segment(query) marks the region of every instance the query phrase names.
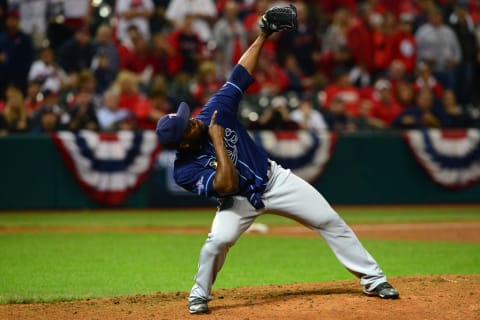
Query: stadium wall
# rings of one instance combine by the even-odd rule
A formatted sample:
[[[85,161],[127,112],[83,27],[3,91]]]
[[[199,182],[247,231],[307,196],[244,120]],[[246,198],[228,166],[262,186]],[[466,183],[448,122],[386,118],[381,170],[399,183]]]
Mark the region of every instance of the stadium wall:
[[[452,190],[439,186],[430,179],[414,158],[400,134],[364,134],[343,135],[339,137],[333,155],[322,174],[313,185],[333,204],[405,204],[480,203],[480,183],[461,190]],[[86,196],[63,162],[51,139],[45,136],[15,135],[0,138],[0,177],[0,210],[33,209],[77,209],[102,207]],[[129,197],[121,207],[131,208],[178,207],[194,207],[212,205],[212,201],[178,190],[172,190],[171,182],[165,169],[159,167],[154,170],[145,183]]]

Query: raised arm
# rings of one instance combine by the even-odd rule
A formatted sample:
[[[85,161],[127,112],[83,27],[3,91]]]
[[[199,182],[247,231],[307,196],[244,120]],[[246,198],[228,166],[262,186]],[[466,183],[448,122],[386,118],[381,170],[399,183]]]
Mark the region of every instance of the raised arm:
[[[252,76],[258,63],[259,57],[263,47],[269,35],[262,31],[257,37],[255,41],[251,45],[243,54],[237,63],[241,65],[249,72]]]

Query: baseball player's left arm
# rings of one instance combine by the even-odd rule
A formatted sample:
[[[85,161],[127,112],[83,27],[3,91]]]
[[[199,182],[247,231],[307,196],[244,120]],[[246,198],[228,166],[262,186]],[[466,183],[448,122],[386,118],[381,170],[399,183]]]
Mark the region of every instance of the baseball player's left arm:
[[[236,193],[238,189],[238,184],[239,178],[234,164],[232,160],[228,155],[224,142],[224,136],[225,132],[224,128],[216,123],[216,120],[218,112],[215,110],[211,119],[208,131],[209,136],[213,144],[214,149],[215,149],[217,164],[215,176],[213,182],[213,189],[221,196]]]
[[[256,39],[251,45],[243,54],[239,60],[238,64],[242,65],[248,72],[252,76],[254,72],[258,63],[259,57],[266,41],[269,35],[262,31]]]
[[[260,54],[267,39],[272,33],[288,29],[295,30],[297,27],[297,8],[291,4],[289,6],[281,7],[273,7],[267,10],[261,18],[259,24],[261,31],[260,33],[252,44],[243,54],[237,63],[242,65],[248,72],[252,76],[257,66]]]

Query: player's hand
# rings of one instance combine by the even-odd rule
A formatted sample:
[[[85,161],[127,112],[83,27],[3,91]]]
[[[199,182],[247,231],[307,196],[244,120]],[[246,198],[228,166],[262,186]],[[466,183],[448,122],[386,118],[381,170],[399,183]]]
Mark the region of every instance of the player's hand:
[[[224,128],[216,123],[218,112],[219,111],[215,110],[212,116],[208,131],[209,136],[213,143],[214,142],[222,142],[223,145],[224,130],[225,132]]]

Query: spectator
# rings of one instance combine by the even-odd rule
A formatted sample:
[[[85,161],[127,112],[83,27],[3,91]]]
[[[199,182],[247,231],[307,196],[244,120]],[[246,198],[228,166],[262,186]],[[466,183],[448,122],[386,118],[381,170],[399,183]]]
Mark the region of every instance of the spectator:
[[[64,23],[69,29],[72,34],[78,30],[89,26],[91,21],[92,9],[91,4],[92,0],[63,0],[63,14],[65,19]]]
[[[255,1],[251,0],[235,0],[238,6],[238,18],[243,21],[245,18],[247,16],[255,10],[254,7]],[[223,14],[225,10],[225,8],[229,0],[218,0],[214,2],[216,2],[216,6],[218,14]]]
[[[341,98],[341,103],[345,105],[346,110],[344,111],[350,116],[354,116],[358,115],[358,107],[360,100],[360,91],[355,87],[351,84],[349,76],[349,70],[342,66],[338,66],[335,71],[335,81],[326,87],[322,95],[321,104],[325,109],[329,109],[332,102],[335,98]]]
[[[183,28],[185,18],[190,15],[192,28],[198,35],[201,41],[205,43],[212,38],[212,31],[210,26],[214,23],[217,16],[217,9],[213,0],[198,0],[194,1],[186,0],[170,0],[165,16],[177,29]]]
[[[286,74],[288,78],[288,86],[285,91],[291,91],[296,92],[299,96],[305,91],[313,90],[314,86],[317,86],[317,81],[318,77],[312,76],[306,76],[300,68],[298,62],[296,58],[293,54],[289,54],[285,57],[284,64],[284,69]]]
[[[99,93],[105,91],[111,84],[114,80],[118,72],[120,63],[118,51],[113,39],[113,33],[112,29],[109,25],[103,24],[98,27],[95,39],[93,43],[94,49],[94,55],[92,61],[91,68],[95,75],[97,80],[97,84],[96,91]]]
[[[439,80],[443,87],[448,88],[453,88],[455,81],[455,68],[461,60],[461,49],[456,36],[450,27],[443,23],[443,17],[441,11],[437,8],[430,10],[428,17],[428,22],[419,28],[415,35],[418,51],[417,60],[426,62],[431,65],[435,78]]]
[[[4,110],[0,114],[0,135],[4,135],[10,133],[17,133],[28,132],[30,128],[29,118],[27,112],[24,107],[23,95],[21,91],[14,87],[9,87],[6,96],[6,101]]]
[[[19,27],[19,15],[18,11],[9,11],[6,20],[6,30],[0,34],[0,92],[4,92],[8,84],[12,84],[24,91],[26,90],[28,73],[33,59],[34,52],[30,36],[22,32]]]
[[[33,46],[38,49],[44,45],[44,41],[48,38],[46,37],[47,27],[47,13],[48,1],[18,1],[18,7],[20,19],[20,29],[25,33],[30,35],[32,39]]]
[[[174,50],[174,55],[170,61],[171,65],[170,72],[174,74],[177,73],[184,73],[191,76],[197,72],[198,64],[203,58],[203,50],[204,46],[202,41],[193,26],[194,18],[189,15],[184,18],[183,23],[179,25],[173,32],[168,35],[168,39],[169,43]]]
[[[373,56],[372,60],[373,78],[385,77],[389,66],[392,61],[394,45],[394,34],[396,22],[395,17],[390,13],[381,14],[377,12],[375,12],[370,15],[370,25],[372,29],[372,40]]]
[[[299,125],[294,121],[290,119],[288,106],[288,102],[286,98],[282,96],[275,96],[271,101],[270,105],[266,107],[258,119],[249,123],[248,128],[254,130],[271,130],[275,131],[290,130],[295,130],[299,129]]]
[[[138,36],[134,41],[134,48],[130,52],[126,58],[122,62],[121,69],[133,72],[138,78],[141,84],[145,85],[149,83],[152,77],[158,72],[159,68],[159,62],[153,54],[149,45],[149,42],[142,36]]]
[[[412,78],[415,71],[417,50],[415,37],[413,33],[413,15],[409,13],[403,13],[400,17],[400,22],[396,31],[393,37],[392,54],[393,59],[397,60],[402,62],[405,68],[405,70]]]
[[[335,81],[335,73],[338,68],[345,68],[348,70],[352,70],[351,75],[351,83],[358,83],[358,87],[370,84],[370,75],[367,70],[359,66],[355,66],[350,49],[347,46],[339,48],[338,50],[324,52],[320,58],[317,67],[320,73],[320,77],[322,77],[325,81],[324,86],[330,82]],[[355,76],[353,69],[359,69]],[[366,79],[363,79],[364,75]]]
[[[309,23],[308,16],[308,9],[303,2],[296,2],[298,27],[296,31],[290,30],[280,33],[277,42],[277,55],[281,63],[283,63],[287,54],[292,54],[295,56],[301,70],[307,76],[312,76],[315,72],[315,66],[319,60],[321,55],[321,40],[316,28]]]
[[[443,107],[443,112],[441,120],[441,124],[442,128],[466,128],[474,126],[474,121],[463,109],[457,102],[454,90],[448,89],[443,93],[442,105]]]
[[[372,14],[372,8],[368,3],[359,4],[359,16],[352,19],[347,32],[347,44],[352,54],[353,59],[356,65],[363,70],[370,72],[372,71],[373,63],[373,41],[372,34],[369,22],[370,17]]]
[[[280,65],[276,63],[275,56],[264,51],[264,54],[260,56],[258,65],[254,75],[256,81],[251,85],[247,91],[248,94],[260,94],[272,96],[284,93],[289,86],[289,79],[286,73]]]
[[[117,43],[117,51],[119,55],[119,57],[120,69],[125,64],[133,50],[134,50],[134,44],[137,38],[141,36],[141,34],[137,26],[135,25],[130,25],[127,29],[127,31],[126,36]]]
[[[172,78],[174,74],[173,74],[170,61],[172,61],[175,54],[175,50],[174,49],[167,40],[166,35],[162,33],[155,33],[152,38],[152,46],[151,53],[155,62],[155,68],[154,72],[153,77],[160,75],[162,75],[168,78]]]
[[[218,91],[224,82],[217,79],[217,70],[216,65],[212,62],[208,61],[204,61],[200,66],[195,79],[190,86],[192,95],[195,100],[195,106],[202,106],[207,102],[203,99],[211,93]]]
[[[429,17],[429,13],[433,10],[438,10],[437,4],[436,1],[432,0],[424,0],[420,1],[416,0],[414,6],[415,4],[415,10],[414,8],[415,16],[413,24],[413,29],[414,35],[418,30],[419,28],[428,22]]]
[[[350,118],[352,123],[353,130],[358,131],[372,131],[386,128],[386,125],[384,121],[378,119],[371,116],[372,111],[373,103],[371,99],[361,99],[359,105],[358,112],[358,116]]]
[[[149,98],[141,101],[135,106],[134,111],[137,121],[139,129],[150,130],[154,130],[159,119],[166,114],[174,112],[174,108],[172,104],[168,99],[166,93],[162,91],[153,91],[149,94]]]
[[[247,35],[241,20],[238,17],[239,8],[237,4],[234,0],[230,0],[226,2],[222,18],[215,23],[213,30],[213,39],[215,40],[216,48],[216,56],[215,58],[216,64],[219,68],[218,72],[222,75],[222,79],[227,77],[239,59],[241,55],[246,49],[248,44]]]
[[[322,110],[325,119],[328,125],[329,130],[335,132],[352,132],[356,130],[355,125],[354,118],[349,115],[347,111],[347,105],[341,96],[337,96],[332,99],[328,109]]]
[[[434,94],[427,88],[422,88],[417,95],[415,105],[402,112],[394,121],[392,126],[395,128],[406,129],[435,128],[440,128],[441,124],[440,119],[442,118],[434,107]]]
[[[173,80],[169,82],[168,89],[168,96],[173,97],[177,102],[177,106],[182,100],[191,106],[193,106],[195,102],[194,96],[193,98],[191,89],[192,80],[192,76],[185,73],[178,73]]]
[[[99,126],[98,121],[96,114],[96,110],[92,100],[92,93],[87,90],[85,90],[78,93],[76,99],[76,103],[70,112],[70,121],[67,127],[68,129],[73,131],[84,130],[98,130]]]
[[[415,91],[413,86],[410,82],[406,81],[401,81],[403,82],[398,82],[394,89],[395,100],[399,103],[403,110],[405,110],[413,106],[415,102]]]
[[[258,34],[259,29],[258,24],[258,18],[263,15],[265,11],[269,8],[271,4],[269,0],[260,0],[254,2],[254,10],[243,19],[243,23],[247,34],[247,40],[250,45],[253,42]],[[267,51],[271,50],[274,45],[274,40],[267,40],[264,49]]]
[[[128,41],[128,30],[131,26],[135,26],[138,30],[139,34],[149,41],[150,37],[150,33],[149,20],[154,11],[154,5],[152,0],[116,0],[115,13],[118,18],[117,34],[117,38],[122,42]]]
[[[372,76],[368,69],[361,65],[356,65],[351,67],[351,69],[349,73],[349,78],[352,85],[360,89],[370,88],[372,84]]]
[[[49,41],[49,45],[55,50],[55,52],[79,30],[83,28],[88,28],[90,24],[92,12],[91,0],[50,0],[46,1],[21,1],[24,2],[47,2],[47,19],[48,23],[47,30],[47,37]]]
[[[332,22],[328,25],[327,29],[323,38],[322,47],[322,52],[335,52],[340,50],[348,45],[347,39],[347,35],[350,25],[352,19],[350,11],[343,7],[339,7],[333,14],[333,18]]]
[[[449,16],[448,23],[456,35],[461,49],[461,58],[457,67],[456,78],[457,80],[454,89],[460,104],[465,107],[467,104],[472,103],[472,99],[475,89],[475,85],[474,85],[478,51],[478,47],[476,39],[475,26],[468,10],[469,1],[465,0],[457,0],[456,3],[454,12]]]
[[[33,121],[32,133],[37,134],[42,134],[55,132],[61,130],[60,121],[60,115],[61,111],[57,108],[49,106],[42,106],[38,111]]]
[[[48,43],[43,44],[49,46],[57,53],[58,48],[71,38],[73,33],[71,29],[65,24],[65,20],[64,3],[62,0],[55,0],[47,1],[43,0],[47,3],[47,35]]]
[[[57,93],[47,89],[42,92],[43,98],[42,105],[33,116],[32,125],[32,132],[38,134],[55,132],[60,130],[67,126],[70,119],[68,113],[64,112],[58,103],[58,95]]]
[[[38,110],[41,105],[43,97],[41,93],[41,83],[37,81],[30,81],[28,84],[26,96],[24,100],[25,111],[26,111],[28,117],[32,117],[34,113]]]
[[[119,96],[118,104],[120,108],[129,110],[133,113],[135,105],[145,98],[139,89],[139,80],[137,76],[133,73],[129,71],[121,71],[118,75],[112,87],[118,92]]]
[[[411,0],[379,0],[380,4],[385,8],[385,10],[389,11],[395,14],[395,16],[400,17],[403,13],[407,13],[413,16],[415,14],[418,9],[416,6],[416,2],[420,2],[419,1]]]
[[[326,14],[329,21],[333,20],[331,19],[332,15],[334,16],[336,11],[344,8],[349,11],[353,13],[356,13],[358,4],[357,5],[358,1],[352,0],[323,0],[322,3],[322,11]]]
[[[153,78],[153,79],[150,85],[149,91],[150,93],[154,91],[163,92],[167,94],[167,99],[174,105],[178,105],[179,101],[177,101],[169,92],[170,87],[171,89],[168,78],[164,75],[158,75]]]
[[[75,98],[78,93],[83,92],[89,93],[91,102],[95,108],[98,108],[101,104],[102,99],[102,95],[96,91],[98,78],[97,78],[93,71],[85,69],[81,71],[78,75],[78,80],[76,88],[72,88],[72,92]],[[77,103],[77,101],[74,102]]]
[[[328,130],[328,126],[323,116],[319,111],[315,109],[312,101],[313,97],[310,92],[305,92],[300,98],[299,104],[297,108],[290,113],[290,119],[294,121],[299,125],[299,129],[308,130],[317,133]]]
[[[41,89],[46,90],[48,89],[57,92],[61,90],[67,81],[67,76],[63,70],[56,64],[55,57],[53,51],[51,47],[42,47],[39,52],[38,58],[31,66],[28,76],[28,79],[31,83],[33,81],[41,83]]]
[[[150,18],[150,30],[152,34],[165,33],[171,31],[171,25],[167,19],[165,15],[170,0],[152,0],[154,5],[154,9],[152,14]]]
[[[424,62],[420,62],[417,68],[417,77],[414,83],[414,89],[418,92],[421,88],[426,88],[432,91],[436,98],[440,100],[443,95],[443,87],[440,82],[438,82],[433,73],[431,68],[429,64]]]
[[[373,107],[372,105],[371,116],[383,124],[383,127],[389,127],[396,118],[403,110],[400,104],[397,103],[392,95],[392,90],[391,85],[389,81],[385,79],[379,79],[375,84],[375,90],[372,99]]]
[[[77,97],[80,92],[87,92],[91,95],[94,106],[97,107],[101,104],[101,95],[97,94],[95,90],[96,86],[96,79],[94,74],[90,69],[86,69],[72,75],[69,80],[69,85],[63,88],[59,93],[58,101],[61,107],[68,112],[77,104]]]
[[[413,76],[407,73],[405,67],[404,63],[400,60],[393,60],[390,65],[389,67],[388,74],[388,80],[390,81],[392,88],[392,92],[396,92],[396,88],[399,83],[407,81],[411,81],[413,78]]]
[[[84,28],[76,30],[73,38],[67,41],[59,48],[58,59],[59,64],[69,75],[80,72],[81,70],[90,69],[95,52],[95,49],[88,30],[85,26]]]
[[[108,89],[104,94],[104,98],[103,105],[97,111],[97,118],[99,123],[99,127],[101,131],[117,131],[123,128],[126,129],[130,129],[132,128],[131,124],[132,112],[125,108],[121,108],[119,105],[119,93],[114,89]]]

